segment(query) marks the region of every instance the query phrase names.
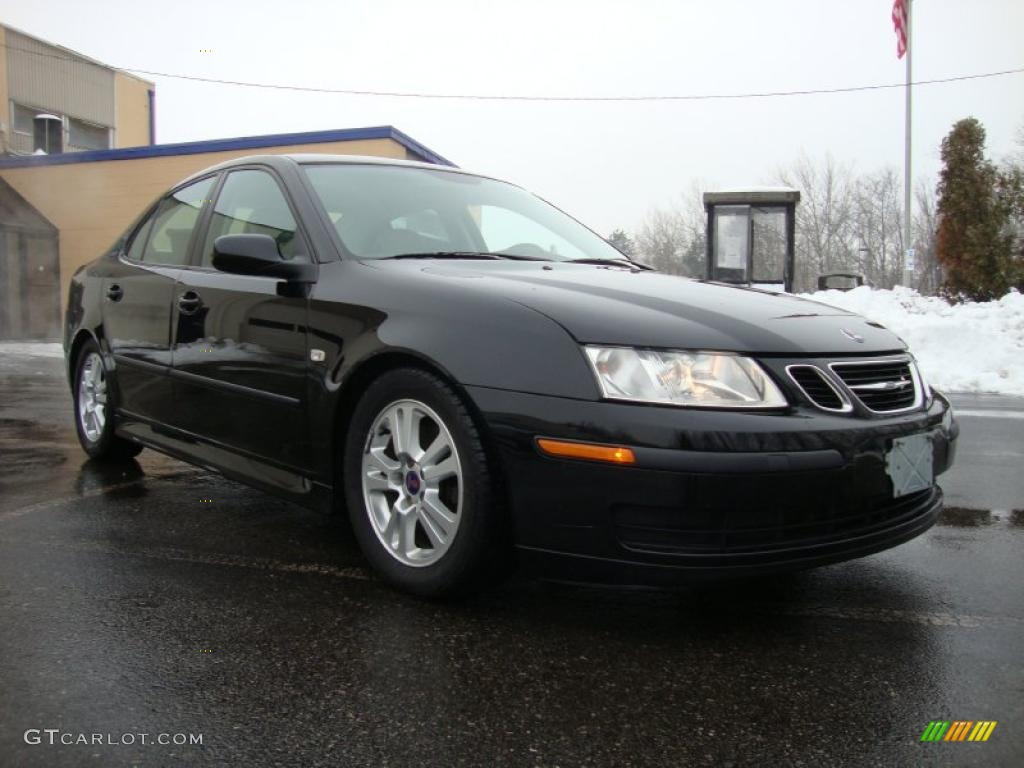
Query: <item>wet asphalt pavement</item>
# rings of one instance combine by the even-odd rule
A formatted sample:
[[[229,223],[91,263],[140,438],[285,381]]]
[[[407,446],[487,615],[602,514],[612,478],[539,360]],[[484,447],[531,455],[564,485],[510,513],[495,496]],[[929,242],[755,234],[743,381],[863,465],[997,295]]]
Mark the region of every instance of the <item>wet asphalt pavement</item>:
[[[237,765],[358,766],[1023,765],[1024,749],[1024,399],[955,397],[963,415],[958,467],[941,479],[951,507],[929,534],[893,550],[854,562],[794,575],[663,593],[558,586],[518,577],[496,590],[458,603],[426,603],[396,593],[371,578],[343,525],[147,450],[131,465],[105,466],[86,461],[75,440],[67,389],[58,358],[0,356],[0,766]],[[921,744],[918,739],[930,720],[998,720],[989,742]],[[156,744],[161,735],[201,735],[202,745]]]

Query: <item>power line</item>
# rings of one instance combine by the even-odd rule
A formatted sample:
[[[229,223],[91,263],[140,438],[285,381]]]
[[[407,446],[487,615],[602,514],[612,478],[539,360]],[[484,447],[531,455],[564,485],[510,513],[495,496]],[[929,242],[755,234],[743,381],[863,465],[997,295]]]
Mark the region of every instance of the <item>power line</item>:
[[[802,96],[861,92],[905,88],[906,82],[825,88],[738,93],[660,95],[567,96],[434,93],[346,89],[262,83],[177,74],[127,67],[112,67],[139,74],[213,84],[286,91],[358,96],[418,99],[533,102],[645,102],[727,100]],[[991,78],[1024,73],[1024,67],[1003,70],[913,81],[913,86],[942,84]],[[5,45],[9,49],[40,56],[81,63],[79,59]]]
[[[905,83],[880,84],[822,89],[721,94],[655,95],[631,96],[560,96],[428,93],[340,89],[270,84],[227,80],[173,74],[143,70],[128,69],[140,74],[216,84],[268,89],[357,96],[429,99],[496,101],[546,102],[634,102],[728,100],[858,92],[899,88],[905,88]],[[980,79],[1022,73],[1024,67],[1009,70],[916,81],[912,85],[928,85]]]

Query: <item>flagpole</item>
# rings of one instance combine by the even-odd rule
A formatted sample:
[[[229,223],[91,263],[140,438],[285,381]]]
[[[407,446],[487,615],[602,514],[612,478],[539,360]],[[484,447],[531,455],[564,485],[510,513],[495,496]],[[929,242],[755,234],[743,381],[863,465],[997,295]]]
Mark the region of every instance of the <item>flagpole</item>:
[[[906,57],[905,114],[905,136],[904,231],[905,269],[904,281],[908,287],[912,287],[914,268],[914,255],[912,239],[912,161],[911,157],[912,135],[912,12],[913,0],[905,0],[906,16]]]

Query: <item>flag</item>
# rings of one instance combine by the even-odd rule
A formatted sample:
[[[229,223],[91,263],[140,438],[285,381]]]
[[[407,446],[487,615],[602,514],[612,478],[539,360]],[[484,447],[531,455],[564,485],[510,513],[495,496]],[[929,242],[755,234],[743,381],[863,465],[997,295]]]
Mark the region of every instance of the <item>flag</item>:
[[[892,8],[892,19],[897,39],[897,57],[901,58],[905,55],[907,48],[907,2],[910,0],[894,0]]]

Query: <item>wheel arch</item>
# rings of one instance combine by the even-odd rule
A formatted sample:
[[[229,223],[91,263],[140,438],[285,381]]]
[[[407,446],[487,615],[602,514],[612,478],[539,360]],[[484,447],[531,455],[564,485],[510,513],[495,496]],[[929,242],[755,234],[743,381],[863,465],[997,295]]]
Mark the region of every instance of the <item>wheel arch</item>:
[[[69,348],[66,364],[68,381],[73,389],[75,385],[74,378],[75,371],[81,351],[87,342],[92,341],[102,351],[99,339],[91,330],[84,328],[80,328],[76,333]]]
[[[356,406],[365,391],[375,381],[388,372],[403,368],[411,368],[432,374],[452,388],[465,405],[481,438],[493,476],[501,490],[505,487],[503,468],[499,462],[491,434],[482,413],[468,393],[451,374],[432,361],[412,351],[400,349],[394,349],[379,352],[363,360],[350,371],[336,397],[331,434],[331,453],[333,464],[333,483],[336,510],[344,511],[344,499],[342,471],[344,442],[349,430]]]

